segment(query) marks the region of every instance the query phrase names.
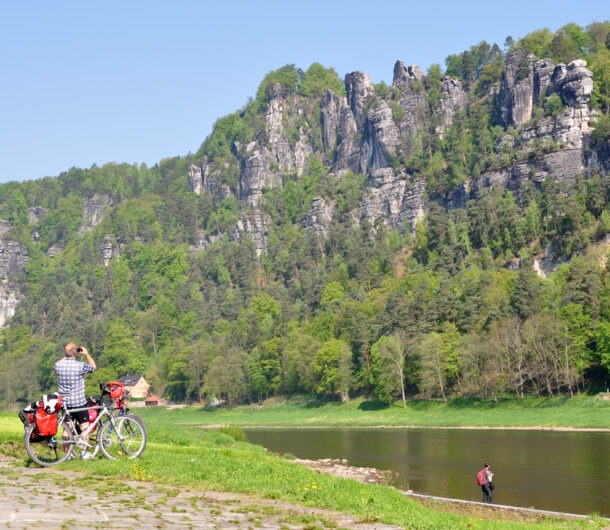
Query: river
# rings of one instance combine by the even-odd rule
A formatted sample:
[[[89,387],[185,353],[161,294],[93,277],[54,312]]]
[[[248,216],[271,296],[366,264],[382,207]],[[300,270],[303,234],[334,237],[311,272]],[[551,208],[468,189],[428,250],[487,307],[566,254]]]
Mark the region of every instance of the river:
[[[275,452],[307,459],[337,458],[347,460],[350,465],[393,471],[396,478],[394,485],[400,489],[438,496],[481,501],[480,487],[476,485],[476,474],[486,460],[490,462],[495,478],[494,503],[581,514],[596,513],[610,518],[610,432],[573,432],[513,430],[399,428],[306,428],[300,429],[278,428],[245,428],[248,439]]]

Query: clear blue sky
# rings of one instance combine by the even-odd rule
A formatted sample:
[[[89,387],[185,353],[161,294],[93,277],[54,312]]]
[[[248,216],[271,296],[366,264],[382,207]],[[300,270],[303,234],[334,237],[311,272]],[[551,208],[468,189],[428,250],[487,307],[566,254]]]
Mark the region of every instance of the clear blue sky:
[[[57,175],[73,166],[85,168],[110,162],[146,163],[152,166],[163,158],[197,151],[217,119],[243,107],[267,73],[290,63],[306,70],[314,61],[335,69],[340,76],[360,69],[377,82],[391,83],[394,63],[399,59],[406,64],[419,64],[425,72],[433,62],[445,67],[444,59],[484,40],[502,46],[507,36],[517,39],[536,29],[556,30],[570,21],[585,26],[595,21],[610,20],[609,0],[514,0],[502,3],[479,0],[464,2],[444,0],[414,2],[406,0],[309,0],[305,2],[270,0],[168,0],[66,1],[33,0],[0,2],[0,182],[28,180]]]

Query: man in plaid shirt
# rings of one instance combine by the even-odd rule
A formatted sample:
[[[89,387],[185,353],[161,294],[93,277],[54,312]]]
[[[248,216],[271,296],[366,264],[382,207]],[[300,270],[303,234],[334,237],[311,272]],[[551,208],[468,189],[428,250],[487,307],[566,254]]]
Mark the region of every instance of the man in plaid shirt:
[[[59,381],[59,392],[66,394],[63,399],[68,408],[81,408],[86,406],[87,401],[85,393],[85,374],[90,373],[97,369],[96,363],[92,358],[87,349],[83,347],[78,347],[73,343],[68,343],[65,347],[65,352],[64,357],[55,363],[54,368]],[[88,428],[89,424],[88,410],[78,411],[73,413],[81,432]],[[83,459],[91,458],[90,454],[86,449],[82,454]],[[86,358],[86,363],[75,358],[78,353]]]

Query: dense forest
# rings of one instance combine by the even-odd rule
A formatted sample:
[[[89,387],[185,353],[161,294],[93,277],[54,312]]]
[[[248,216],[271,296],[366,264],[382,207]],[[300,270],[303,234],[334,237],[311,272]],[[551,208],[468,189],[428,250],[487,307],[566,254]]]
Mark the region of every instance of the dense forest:
[[[458,206],[445,199],[467,180],[514,164],[519,157],[532,161],[562,146],[542,144],[524,154],[512,148],[522,131],[502,125],[492,97],[505,72],[507,55],[517,51],[563,64],[583,58],[593,75],[591,148],[610,153],[610,21],[582,27],[570,23],[556,32],[541,29],[516,41],[509,37],[503,45],[478,44],[428,69],[418,88],[427,95],[422,123],[387,165],[425,182],[426,212],[413,226],[353,220],[366,193],[370,174],[331,171],[324,145],[315,145],[303,175],[273,167],[281,185],[264,187],[255,205],[231,193],[194,193],[188,176],[192,166],[205,159],[219,189],[237,190],[245,146],[265,135],[265,117],[273,89],[300,102],[303,127],[319,132],[319,101],[329,90],[344,98],[347,89],[333,69],[314,64],[304,71],[289,64],[265,76],[256,95],[234,114],[219,119],[197,153],[163,160],[153,167],[112,163],[87,169],[73,168],[53,178],[0,185],[0,217],[7,223],[3,239],[24,245],[28,256],[24,269],[6,279],[20,296],[20,304],[0,332],[0,401],[6,405],[29,401],[57,386],[52,367],[68,340],[87,345],[100,368],[88,381],[93,394],[98,382],[127,374],[144,374],[156,394],[176,402],[218,399],[231,403],[257,402],[275,396],[302,394],[325,399],[374,398],[390,404],[413,396],[446,399],[460,395],[485,398],[568,395],[605,390],[610,384],[610,201],[610,175],[601,163],[568,182],[549,178],[524,187],[518,194],[500,185]],[[459,80],[467,96],[467,104],[444,129],[437,119],[443,78]],[[312,230],[306,219],[318,197],[334,204],[335,212],[325,234]],[[396,88],[379,82],[374,88],[379,102],[387,103],[395,123],[406,120]],[[556,93],[535,102],[532,120],[553,119],[566,105]],[[250,233],[236,229],[243,217],[258,212],[267,219],[263,249]],[[533,265],[542,254],[552,255],[553,269],[544,275]],[[103,207],[103,214],[92,222],[90,211],[92,197]],[[288,147],[298,144],[299,128],[289,128]]]

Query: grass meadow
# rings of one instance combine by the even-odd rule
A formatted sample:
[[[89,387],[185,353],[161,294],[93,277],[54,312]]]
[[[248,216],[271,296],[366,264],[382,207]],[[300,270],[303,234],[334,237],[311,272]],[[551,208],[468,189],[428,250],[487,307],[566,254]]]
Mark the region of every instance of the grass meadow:
[[[146,417],[150,414],[166,423],[203,426],[233,425],[250,426],[341,427],[415,426],[420,427],[568,428],[610,429],[610,399],[604,399],[603,395],[570,398],[528,398],[521,400],[508,399],[495,401],[486,401],[470,399],[455,399],[445,403],[441,401],[409,400],[406,410],[400,401],[393,406],[385,407],[375,402],[363,401],[321,403],[304,399],[296,399],[275,403],[266,402],[264,406],[254,405],[210,410],[200,407],[191,407],[177,410],[157,409],[137,409],[138,413]]]
[[[368,484],[318,473],[246,441],[240,426],[266,425],[299,426],[432,426],[559,427],[601,428],[610,426],[610,401],[588,397],[571,400],[532,400],[491,403],[457,401],[448,403],[410,402],[406,411],[401,407],[380,408],[365,402],[341,404],[317,404],[301,401],[209,411],[196,407],[169,410],[162,407],[134,410],[147,424],[149,439],[146,451],[138,460],[111,461],[100,458],[90,462],[72,461],[60,465],[58,469],[79,470],[89,475],[91,481],[109,485],[127,480],[152,482],[160,487],[183,488],[198,491],[214,490],[249,494],[257,497],[328,509],[358,517],[362,521],[379,522],[417,529],[464,528],[516,529],[521,528],[602,528],[609,522],[593,517],[593,522],[548,520],[522,522],[507,520],[485,520],[426,507],[389,486]],[[25,465],[30,465],[22,443],[23,428],[15,412],[0,412],[0,451],[17,457]]]

